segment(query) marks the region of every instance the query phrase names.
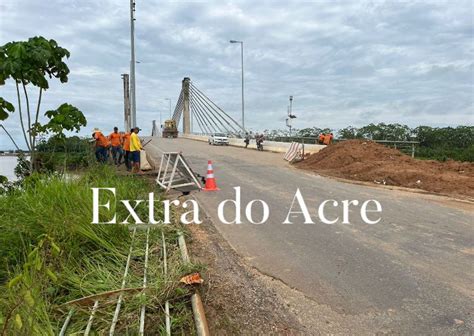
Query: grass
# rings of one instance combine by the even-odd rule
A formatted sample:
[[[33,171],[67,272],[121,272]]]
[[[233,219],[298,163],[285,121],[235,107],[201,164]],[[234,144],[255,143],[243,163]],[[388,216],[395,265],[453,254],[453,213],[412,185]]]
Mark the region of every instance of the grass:
[[[111,167],[95,167],[77,179],[66,180],[58,176],[31,176],[23,183],[23,189],[14,191],[0,198],[0,335],[57,335],[65,318],[71,309],[75,311],[68,330],[68,334],[79,334],[83,332],[89,316],[91,304],[70,305],[66,302],[114,290],[120,289],[129,249],[133,245],[129,274],[125,288],[142,287],[146,230],[139,227],[133,241],[129,226],[121,225],[92,225],[92,187],[115,187],[120,199],[145,199],[152,188],[145,180],[131,176],[118,176]],[[173,333],[192,335],[194,331],[189,301],[190,289],[179,283],[180,277],[198,269],[196,265],[183,265],[176,242],[177,228],[171,225],[153,227],[150,231],[148,282],[148,291],[130,291],[125,294],[116,331],[118,335],[137,334],[140,308],[145,303],[147,307],[145,330],[147,334],[164,334],[164,316],[163,307],[166,300],[170,301]],[[93,323],[93,334],[108,333],[118,295],[99,297],[99,307]],[[168,247],[168,276],[163,275],[161,239],[162,230],[165,235]],[[126,209],[117,207],[117,217],[127,217]],[[144,207],[138,211],[145,219],[147,209]],[[158,207],[156,218],[162,216],[162,209]],[[111,202],[112,212],[116,206]]]

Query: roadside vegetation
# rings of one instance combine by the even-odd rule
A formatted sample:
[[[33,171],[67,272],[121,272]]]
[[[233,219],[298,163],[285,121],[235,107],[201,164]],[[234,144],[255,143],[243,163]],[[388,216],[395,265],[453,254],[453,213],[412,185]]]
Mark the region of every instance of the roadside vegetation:
[[[15,173],[19,180],[13,182],[0,175],[0,335],[58,335],[67,317],[71,317],[66,334],[84,334],[93,308],[97,305],[90,331],[93,335],[109,333],[119,297],[123,298],[115,330],[116,335],[138,334],[141,308],[146,305],[144,334],[165,334],[165,302],[169,303],[172,334],[195,334],[189,298],[193,287],[180,282],[181,277],[199,269],[195,265],[183,263],[177,243],[178,225],[155,225],[149,228],[144,226],[92,224],[92,188],[104,187],[115,188],[117,197],[127,200],[146,199],[156,186],[143,178],[120,174],[115,167],[96,164],[90,142],[75,136],[67,137],[66,132],[77,132],[88,123],[80,109],[66,103],[42,113],[41,102],[52,78],[64,83],[68,81],[69,69],[65,61],[71,54],[56,41],[34,36],[26,41],[12,41],[0,47],[0,87],[9,82],[15,85],[17,96],[16,106],[0,97],[0,122],[17,113],[27,153],[22,153],[8,130],[1,124],[19,154]],[[125,207],[119,207],[117,202],[110,202],[109,213],[125,219],[129,214]],[[141,218],[148,216],[148,207],[134,208]],[[162,219],[163,209],[156,205],[155,218]],[[109,221],[105,213],[101,211],[101,222]],[[143,289],[145,268],[147,277],[147,289]],[[164,258],[163,239],[168,247]],[[149,267],[145,267],[145,255],[148,255]],[[37,92],[37,99],[31,99],[32,92]]]
[[[150,231],[150,261],[148,271],[148,291],[142,291],[146,229],[138,228],[136,234],[127,225],[91,225],[92,207],[92,187],[114,187],[122,199],[144,199],[153,187],[144,179],[132,176],[119,176],[111,166],[92,167],[78,178],[66,179],[59,176],[35,174],[26,178],[19,189],[13,190],[0,199],[0,306],[0,335],[57,335],[70,309],[76,310],[67,333],[84,331],[94,300],[100,299],[100,308],[97,312],[93,326],[93,331],[100,334],[108,332],[118,296],[106,293],[120,289],[129,248],[133,245],[130,270],[127,280],[127,288],[132,288],[125,298],[116,331],[121,334],[138,330],[140,306],[147,304],[146,326],[151,334],[163,333],[165,317],[163,307],[166,300],[170,301],[173,331],[186,334],[193,333],[192,315],[188,305],[189,289],[178,281],[181,276],[196,270],[195,266],[182,265],[176,241],[178,227],[172,225],[156,226]],[[164,276],[162,266],[161,234],[163,230],[168,244],[168,276]],[[117,216],[127,217],[126,210],[111,203],[110,213],[117,211]],[[85,299],[76,304],[66,304],[91,295],[100,295],[92,301]],[[137,209],[139,215],[146,216],[147,207]],[[159,207],[156,214],[158,218],[163,214]]]
[[[40,141],[37,147],[36,166],[39,171],[46,172],[76,170],[85,169],[95,162],[95,157],[93,151],[93,144],[87,139],[76,136],[64,137],[53,136],[51,137]]]
[[[380,123],[378,124],[370,124],[359,128],[351,126],[336,131],[329,128],[323,128],[313,127],[293,131],[291,136],[298,137],[310,137],[315,139],[320,133],[332,133],[337,134],[337,138],[349,140],[356,139],[381,140],[392,141],[415,141],[419,143],[416,147],[415,157],[422,159],[430,159],[442,161],[453,160],[459,161],[474,162],[474,126],[442,127],[419,126],[414,128],[400,124],[390,124]],[[265,133],[271,139],[278,139],[289,136],[288,131],[276,130],[266,130]]]

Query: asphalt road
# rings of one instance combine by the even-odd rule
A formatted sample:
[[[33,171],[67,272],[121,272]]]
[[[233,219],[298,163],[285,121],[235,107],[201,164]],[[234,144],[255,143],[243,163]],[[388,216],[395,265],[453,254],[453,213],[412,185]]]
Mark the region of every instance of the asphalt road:
[[[353,324],[355,334],[364,331],[392,334],[431,335],[472,334],[474,232],[472,207],[461,209],[442,198],[430,197],[414,193],[342,182],[295,169],[282,160],[283,155],[231,147],[214,147],[202,142],[180,139],[166,139],[156,138],[145,148],[157,161],[162,151],[182,151],[196,173],[205,174],[208,160],[213,160],[215,174],[220,192],[196,192],[196,197],[217,228],[242,257],[261,272],[281,281],[293,290],[301,292],[306,299],[313,301],[327,313],[323,316],[315,309],[306,312],[305,318],[326,318],[326,323]],[[374,225],[365,224],[360,217],[360,207],[350,207],[350,224],[324,224],[318,220],[317,210],[320,203],[327,199],[364,201],[370,199],[378,200],[382,206],[381,222]],[[236,186],[241,186],[242,214],[243,224],[224,224],[218,219],[217,208],[221,201],[234,198]],[[270,209],[269,221],[260,225],[251,224],[245,218],[245,206],[253,199],[265,200]],[[301,191],[315,224],[304,224],[303,215],[294,216],[292,225],[282,224],[287,215],[298,187]],[[330,219],[343,216],[341,207],[327,206],[325,214]],[[254,218],[260,218],[262,212],[255,205]],[[228,207],[226,213],[231,219],[233,212]]]

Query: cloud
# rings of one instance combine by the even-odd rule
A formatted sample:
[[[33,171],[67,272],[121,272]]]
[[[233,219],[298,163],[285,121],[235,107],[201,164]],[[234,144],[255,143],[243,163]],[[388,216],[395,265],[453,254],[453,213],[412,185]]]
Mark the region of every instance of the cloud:
[[[170,103],[163,98],[172,98],[174,106],[180,90],[182,77],[189,76],[202,91],[236,119],[240,121],[240,47],[227,42],[232,39],[244,40],[246,92],[246,125],[255,130],[270,128],[283,128],[289,95],[294,95],[295,128],[312,126],[337,128],[374,122],[396,122],[412,125],[426,124],[436,126],[473,124],[474,56],[472,13],[474,9],[472,1],[416,1],[404,2],[382,1],[332,1],[275,3],[270,1],[218,2],[179,2],[137,1],[136,24],[137,88],[137,119],[146,134],[150,132],[152,120],[167,117]],[[79,2],[60,0],[41,2],[30,0],[3,0],[0,5],[0,44],[39,35],[54,39],[72,52],[68,64],[71,70],[70,81],[66,84],[53,83],[43,98],[43,112],[66,102],[72,103],[85,113],[90,125],[80,134],[88,135],[91,128],[96,126],[106,130],[122,125],[123,106],[121,74],[129,71],[129,2],[83,0]],[[23,143],[16,113],[3,124],[13,132],[17,142]],[[14,86],[11,82],[0,88],[0,95],[13,102],[17,100]],[[11,148],[6,136],[0,132],[0,148]]]

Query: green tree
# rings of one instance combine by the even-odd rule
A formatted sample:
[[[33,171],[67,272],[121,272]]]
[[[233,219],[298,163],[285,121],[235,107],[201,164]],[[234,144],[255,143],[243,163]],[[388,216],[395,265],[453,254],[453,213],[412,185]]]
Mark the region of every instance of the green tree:
[[[51,114],[49,123],[45,126],[38,123],[43,92],[49,88],[48,79],[56,78],[62,83],[68,82],[69,68],[63,60],[71,55],[68,50],[59,46],[56,41],[46,39],[40,36],[30,38],[26,41],[16,41],[10,42],[0,47],[0,85],[4,85],[7,79],[12,79],[16,87],[18,111],[24,139],[31,156],[31,169],[34,169],[33,165],[35,160],[37,136],[40,131],[57,133],[60,126],[67,130],[75,129],[86,124],[79,118],[75,118],[76,127],[69,125],[68,121],[60,119],[66,113],[72,113],[76,116],[78,110],[73,113],[71,105],[67,108],[62,105],[55,111],[59,111],[57,115]],[[0,120],[6,119],[10,113],[14,111],[12,104],[0,98]],[[36,108],[32,109],[27,88],[32,86],[38,88],[38,97]],[[22,95],[24,100],[26,111],[26,121],[22,105]]]
[[[45,112],[45,116],[49,119],[49,122],[43,125],[37,123],[32,126],[32,130],[35,136],[44,133],[52,134],[56,137],[63,138],[65,137],[64,131],[72,131],[79,132],[80,128],[87,125],[86,119],[82,112],[78,109],[70,104],[64,103],[56,109]]]
[[[357,133],[355,138],[364,138],[374,140],[381,140],[402,141],[406,141],[410,140],[412,134],[412,130],[408,126],[399,124],[390,124],[380,123],[376,125],[372,123],[358,129]]]
[[[338,132],[338,137],[342,139],[355,139],[360,138],[359,131],[356,127],[350,126],[347,127],[342,129],[341,128]]]
[[[296,135],[300,137],[317,137],[319,134],[324,133],[330,133],[333,131],[329,128],[323,128],[315,127],[316,126],[309,128],[305,128],[297,131]]]

